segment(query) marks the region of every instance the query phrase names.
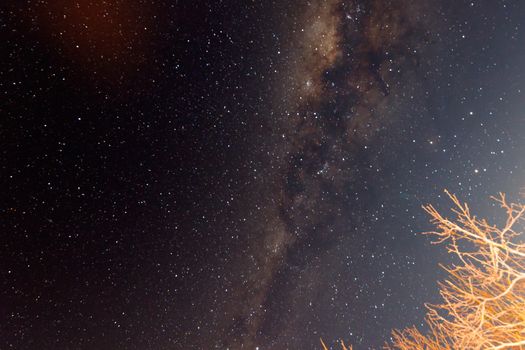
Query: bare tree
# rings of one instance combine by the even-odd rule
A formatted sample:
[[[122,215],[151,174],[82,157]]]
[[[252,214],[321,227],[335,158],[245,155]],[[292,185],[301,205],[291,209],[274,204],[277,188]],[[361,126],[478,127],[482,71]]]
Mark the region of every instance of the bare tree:
[[[508,203],[504,194],[493,198],[506,213],[506,223],[501,227],[490,224],[484,219],[479,219],[471,213],[467,204],[462,204],[455,195],[446,192],[454,204],[455,219],[451,220],[443,216],[431,205],[424,206],[425,211],[430,215],[438,230],[425,233],[436,238],[435,244],[445,244],[447,250],[457,258],[457,264],[443,266],[449,277],[438,285],[442,301],[438,304],[427,304],[426,322],[429,330],[422,332],[414,327],[400,331],[393,331],[391,344],[385,344],[384,348],[401,350],[424,349],[428,350],[439,349],[518,349],[525,348],[525,248],[524,221],[525,205],[517,203]]]

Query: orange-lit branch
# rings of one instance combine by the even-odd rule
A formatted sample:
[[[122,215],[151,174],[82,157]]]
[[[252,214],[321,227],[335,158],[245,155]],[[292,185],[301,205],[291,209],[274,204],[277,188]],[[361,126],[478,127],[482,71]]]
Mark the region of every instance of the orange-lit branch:
[[[352,346],[346,347],[345,343],[341,340],[340,345],[341,345],[341,349],[344,350],[353,350]],[[325,344],[321,338],[320,341],[323,347],[323,350],[328,350],[327,346]]]

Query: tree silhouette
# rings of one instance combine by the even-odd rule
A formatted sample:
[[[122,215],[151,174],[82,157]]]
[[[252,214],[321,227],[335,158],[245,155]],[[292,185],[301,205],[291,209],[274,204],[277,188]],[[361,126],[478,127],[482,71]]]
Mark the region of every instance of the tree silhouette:
[[[453,220],[444,217],[431,205],[423,206],[424,210],[430,215],[438,230],[425,233],[436,238],[435,244],[445,244],[447,251],[456,257],[457,262],[449,266],[443,266],[449,277],[438,285],[442,301],[438,304],[427,304],[427,314],[425,320],[429,329],[423,333],[415,327],[393,331],[391,343],[385,344],[384,348],[401,350],[424,349],[428,350],[439,349],[518,349],[525,348],[525,236],[523,236],[525,205],[517,203],[508,203],[504,194],[493,198],[506,213],[506,223],[501,227],[490,224],[484,219],[479,219],[471,213],[467,204],[462,204],[455,195],[446,192],[454,204],[453,212],[457,217]]]

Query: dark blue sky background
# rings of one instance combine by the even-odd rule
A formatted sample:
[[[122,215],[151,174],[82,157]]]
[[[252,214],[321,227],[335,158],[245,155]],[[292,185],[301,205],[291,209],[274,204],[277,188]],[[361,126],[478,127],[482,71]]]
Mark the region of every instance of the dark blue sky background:
[[[436,281],[443,276],[436,264],[449,261],[445,252],[418,233],[432,228],[420,206],[429,202],[444,210],[450,206],[442,192],[446,187],[484,216],[498,218],[498,211],[487,199],[501,190],[515,198],[525,183],[525,66],[525,3],[514,1],[323,1],[206,2],[170,1],[10,1],[1,10],[2,62],[0,72],[0,188],[0,349],[281,349],[318,348],[320,336],[328,342],[342,338],[363,349],[382,345],[392,329],[423,323],[423,302],[437,300]]]

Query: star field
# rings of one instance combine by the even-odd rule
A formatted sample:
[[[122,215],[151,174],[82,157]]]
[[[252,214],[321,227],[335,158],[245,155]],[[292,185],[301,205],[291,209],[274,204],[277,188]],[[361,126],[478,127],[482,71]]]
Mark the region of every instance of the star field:
[[[343,338],[360,349],[378,348],[389,336],[391,329],[423,324],[424,303],[437,300],[436,282],[443,275],[437,264],[450,258],[420,233],[431,227],[420,205],[430,203],[441,209],[449,206],[442,189],[447,188],[488,218],[495,212],[486,199],[499,191],[515,195],[525,183],[525,109],[524,42],[525,4],[516,1],[340,0],[237,2],[136,1],[36,1],[9,2],[0,10],[2,43],[0,148],[0,275],[0,349],[280,349],[319,348],[319,337],[330,343]]]

